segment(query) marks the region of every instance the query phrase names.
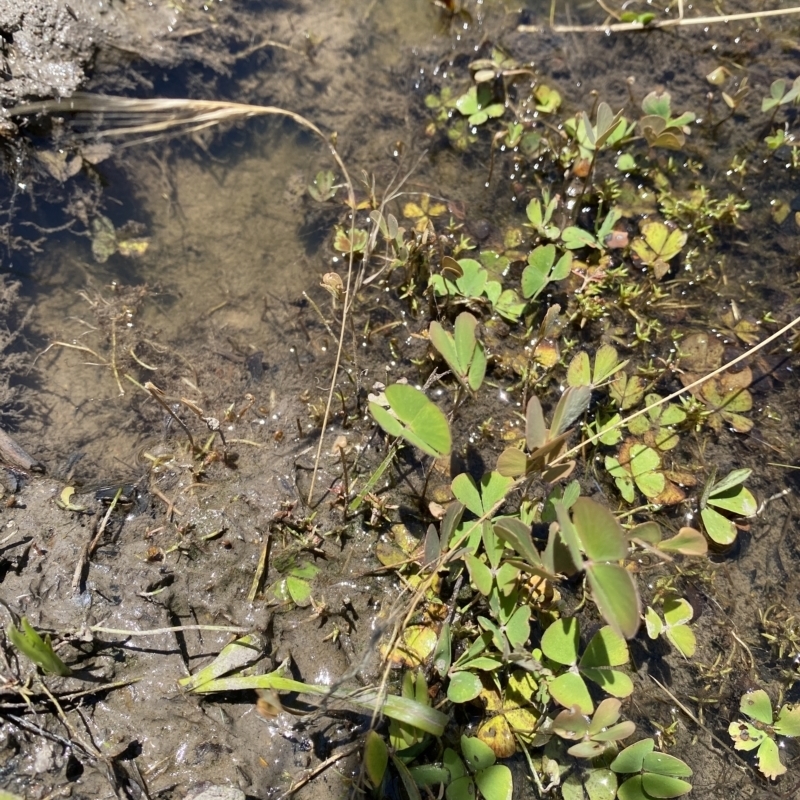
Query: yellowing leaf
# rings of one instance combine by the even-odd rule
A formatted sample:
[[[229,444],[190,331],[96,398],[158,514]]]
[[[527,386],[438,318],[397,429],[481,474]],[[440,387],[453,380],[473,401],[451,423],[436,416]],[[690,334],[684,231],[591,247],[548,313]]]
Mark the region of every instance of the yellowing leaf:
[[[391,662],[411,668],[415,668],[421,666],[433,652],[436,646],[438,637],[435,631],[428,626],[414,625],[406,628],[396,646],[387,653],[383,647],[385,657]]]
[[[516,751],[516,743],[513,732],[509,723],[505,716],[501,714],[490,718],[481,724],[477,731],[477,738],[485,744],[489,746],[497,758],[510,758]]]

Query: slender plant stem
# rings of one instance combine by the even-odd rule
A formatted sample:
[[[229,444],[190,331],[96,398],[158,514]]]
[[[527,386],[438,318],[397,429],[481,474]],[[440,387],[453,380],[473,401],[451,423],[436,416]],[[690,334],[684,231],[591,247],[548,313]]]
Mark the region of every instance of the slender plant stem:
[[[104,633],[114,635],[119,635],[133,637],[137,637],[155,635],[192,630],[225,632],[238,634],[250,632],[250,628],[230,626],[204,625],[190,625],[178,626],[147,630],[132,630],[107,628],[99,625],[92,626],[88,629],[94,633]]]

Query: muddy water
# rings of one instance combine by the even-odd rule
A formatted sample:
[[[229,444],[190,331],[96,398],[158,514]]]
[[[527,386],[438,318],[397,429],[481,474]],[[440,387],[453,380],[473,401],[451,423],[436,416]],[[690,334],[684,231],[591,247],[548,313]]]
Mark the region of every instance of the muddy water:
[[[39,355],[22,397],[28,406],[17,436],[48,468],[48,477],[30,481],[20,494],[20,508],[3,509],[3,593],[40,628],[71,631],[88,622],[119,631],[154,629],[193,623],[257,627],[270,633],[268,652],[274,664],[291,655],[298,678],[323,684],[348,674],[353,685],[375,678],[373,634],[386,624],[396,587],[387,577],[372,577],[374,532],[350,525],[341,540],[342,514],[322,504],[315,529],[301,503],[317,438],[309,403],[319,405],[331,367],[330,301],[318,286],[320,275],[336,266],[329,233],[338,213],[310,201],[304,189],[319,169],[333,168],[320,141],[288,122],[250,120],[225,133],[118,149],[81,188],[117,227],[136,222],[131,234],[149,241],[140,258],[113,255],[103,264],[93,259],[89,238],[60,233],[45,237],[40,252],[15,251],[9,259],[35,306],[27,336]],[[456,53],[460,79],[481,36],[496,36],[521,60],[531,59],[577,109],[593,88],[616,107],[627,101],[627,77],[633,74],[643,91],[666,84],[678,108],[702,108],[708,87],[702,77],[721,61],[748,60],[758,93],[787,69],[781,37],[744,30],[738,42],[711,31],[654,41],[637,37],[522,36],[513,29],[521,16],[513,3],[477,4],[472,10],[485,26],[443,28],[429,2],[277,4],[264,15],[243,9],[255,43],[275,39],[303,51],[307,31],[316,44],[313,57],[265,50],[227,75],[213,74],[207,87],[179,70],[167,77],[173,94],[236,99],[291,108],[337,135],[340,149],[355,179],[366,169],[382,184],[430,148],[408,187],[457,200],[469,218],[488,223],[489,243],[501,241],[503,228],[523,218],[511,185],[513,165],[500,160],[489,181],[488,139],[466,157],[425,138],[422,96],[438,85]],[[83,656],[78,641],[64,655],[104,680],[138,680],[137,684],[105,693],[74,726],[105,752],[120,753],[118,785],[137,781],[136,767],[153,797],[180,798],[206,782],[239,787],[254,798],[273,797],[364,728],[364,720],[341,708],[326,716],[263,718],[251,697],[198,702],[177,692],[174,681],[205,663],[228,639],[227,634],[189,631],[129,639],[121,632],[98,634],[101,655]],[[771,663],[759,634],[754,606],[768,600],[797,608],[790,586],[797,555],[792,534],[797,502],[789,495],[771,501],[737,551],[724,558],[711,591],[701,577],[688,579],[706,662],[731,654],[734,632],[764,664]],[[795,228],[771,226],[765,186],[790,203],[794,182],[778,162],[754,167],[745,185],[755,211],[724,244],[726,284],[684,289],[694,308],[684,327],[712,325],[729,299],[745,302],[755,318],[768,309],[784,316],[793,304]],[[761,500],[794,486],[783,471],[764,467],[765,461],[791,462],[798,441],[789,399],[797,384],[786,365],[757,394],[760,439],[723,436],[720,442],[696,441],[687,459],[758,468],[751,485]],[[4,730],[3,784],[32,798],[68,786],[75,797],[96,798],[111,792],[103,761],[26,732],[17,748]],[[260,553],[270,535],[276,551],[291,550],[324,569],[314,594],[328,614],[309,607],[288,611],[246,601]],[[238,458],[227,465],[208,460],[203,475],[187,455],[181,429],[123,373],[163,388],[169,404],[186,397],[212,418],[235,412],[223,430]],[[677,750],[701,774],[696,797],[730,796],[730,762],[703,733],[683,720],[677,729]],[[722,737],[742,691],[776,676],[767,668],[749,674],[742,650],[729,677],[708,684],[724,701],[707,710],[710,729]],[[744,122],[697,143],[721,193],[738,187],[723,167],[759,126]],[[112,517],[88,568],[76,574],[82,551],[102,522],[94,488],[117,481],[138,483],[140,498]],[[79,200],[68,185],[31,205],[18,198],[16,220],[53,228],[59,200]],[[689,695],[698,690],[676,659],[641,650],[639,662]],[[304,796],[345,797],[356,761],[351,756],[304,791]],[[670,702],[648,687],[648,708],[630,710],[648,736],[671,721]],[[383,339],[351,365],[367,387],[395,354]],[[358,445],[369,436],[339,414],[331,431]],[[320,486],[332,486],[339,474],[338,453],[325,448]],[[66,512],[53,502],[67,483],[87,513]],[[181,413],[198,442],[212,435],[184,406]],[[748,774],[747,798],[759,796],[758,781]],[[693,735],[704,737],[705,749],[691,748]],[[512,413],[492,406],[483,415]],[[532,796],[521,778],[519,796]],[[522,17],[542,10],[529,3]]]

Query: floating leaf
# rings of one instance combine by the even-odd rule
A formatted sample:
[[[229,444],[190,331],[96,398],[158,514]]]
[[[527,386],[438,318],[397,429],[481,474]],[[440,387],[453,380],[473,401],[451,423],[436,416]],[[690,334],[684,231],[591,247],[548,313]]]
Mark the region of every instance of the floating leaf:
[[[517,649],[521,649],[527,641],[530,635],[530,624],[531,610],[529,606],[522,606],[517,609],[509,620],[505,625],[505,632],[511,646]]]
[[[624,372],[619,372],[611,383],[609,390],[611,397],[621,410],[627,410],[639,404],[644,396],[644,385],[641,379],[637,376],[630,377]]]
[[[491,766],[495,763],[496,759],[495,755],[487,745],[474,737],[461,736],[461,751],[468,767],[473,772],[487,768]]]
[[[766,740],[767,736],[766,732],[758,729],[748,723],[740,722],[730,723],[728,731],[734,742],[735,749],[745,751],[750,751],[756,749]]]
[[[513,483],[512,479],[502,475],[498,472],[493,471],[482,476],[479,488],[472,477],[465,473],[459,475],[452,481],[452,490],[455,497],[470,511],[478,517],[486,515],[502,501]]]
[[[603,800],[613,800],[617,795],[618,784],[616,775],[608,769],[602,768],[592,768],[585,771],[574,771],[567,776],[561,787],[562,800]]]
[[[478,591],[485,596],[490,595],[493,585],[493,576],[491,571],[487,565],[479,559],[473,555],[467,553],[465,560],[471,579]]]
[[[786,773],[787,769],[785,765],[781,763],[778,745],[772,738],[765,738],[758,750],[758,768],[767,778],[773,780]]]
[[[514,736],[514,731],[505,715],[501,714],[490,718],[481,724],[476,731],[477,737],[490,748],[497,758],[509,758],[516,752],[516,742]],[[535,729],[536,718],[530,715]],[[523,711],[521,708],[516,711]]]
[[[494,765],[486,769],[479,771],[475,776],[475,781],[482,795],[485,800],[511,800],[513,792],[513,778],[510,769],[504,765]]]
[[[363,253],[368,243],[368,232],[358,229],[352,231],[352,240],[351,237],[351,231],[340,227],[336,229],[334,240],[334,248],[339,251],[346,254],[352,253]]]
[[[572,518],[585,554],[590,561],[614,561],[623,559],[627,554],[628,548],[624,533],[619,523],[609,509],[588,498],[580,497],[575,502],[572,508]]]
[[[505,108],[502,103],[491,103],[492,97],[491,88],[483,82],[480,86],[472,86],[467,93],[458,98],[455,106],[461,114],[468,117],[468,124],[476,126],[483,124],[490,118],[495,118],[503,115]]]
[[[800,736],[800,704],[784,704],[777,715],[777,719],[772,729],[779,735],[783,736],[796,737]]]
[[[451,627],[449,622],[445,622],[442,627],[433,656],[433,667],[439,676],[443,677],[449,672],[452,660],[452,652]]]
[[[566,707],[576,707],[583,714],[591,714],[594,708],[587,686],[580,675],[573,672],[566,672],[548,681],[547,686],[551,695],[557,702]]]
[[[556,249],[553,244],[536,247],[528,256],[528,264],[523,271],[521,279],[521,287],[523,295],[526,299],[535,300],[549,282],[564,280],[570,274],[572,262],[572,253],[566,253],[556,262]]]
[[[714,542],[723,547],[727,547],[734,543],[737,536],[737,529],[735,524],[729,519],[713,509],[709,508],[701,509],[700,515],[709,538]]]
[[[563,242],[563,246],[570,250],[580,249],[584,247],[589,247],[595,249],[599,248],[599,243],[593,234],[581,228],[574,226],[569,226],[562,231],[561,237]]]
[[[569,386],[562,394],[554,411],[548,438],[553,438],[565,432],[573,422],[585,412],[589,405],[591,394],[591,387],[583,386],[574,387]]]
[[[481,682],[477,675],[469,671],[459,671],[451,675],[447,691],[447,696],[450,701],[454,703],[465,703],[477,698],[483,687]]]
[[[363,761],[367,777],[374,789],[377,789],[382,783],[388,765],[389,755],[386,743],[383,737],[374,730],[369,730],[366,735],[365,740]]]
[[[767,693],[763,690],[756,690],[745,693],[740,700],[740,711],[750,717],[767,725],[771,725],[773,721],[772,709],[771,702]]]
[[[618,564],[608,562],[621,559],[627,552],[627,543],[621,528],[607,509],[587,498],[579,498],[574,504],[573,519],[569,518],[567,510],[561,502],[554,503],[561,534],[576,568],[585,569],[594,600],[604,618],[614,630],[629,638],[635,634],[639,624],[640,602],[636,585],[630,573]],[[581,554],[581,546],[590,559],[584,563]]]
[[[636,418],[627,425],[630,432],[643,438],[645,443],[650,447],[663,451],[675,448],[680,440],[678,434],[673,431],[671,426],[678,425],[686,419],[686,412],[678,405],[661,403],[662,398],[656,394],[648,394],[644,400],[646,407],[654,406],[647,413]]]
[[[303,579],[290,575],[285,578],[286,588],[293,602],[298,606],[302,607],[306,605],[310,602],[311,590],[309,583]]]
[[[415,219],[415,229],[419,232],[423,232],[431,226],[431,217],[439,216],[447,212],[447,206],[441,203],[437,203],[431,204],[431,197],[427,194],[421,195],[419,204],[412,202],[406,203],[403,209],[403,216],[409,219]]]
[[[632,638],[638,631],[641,606],[637,588],[632,575],[624,567],[614,564],[606,564],[600,563],[587,570],[587,576],[594,600],[604,619],[614,628],[627,638]]]
[[[671,114],[671,96],[669,92],[662,90],[660,91],[653,91],[646,95],[642,102],[642,110],[648,115],[653,115],[660,116],[667,121]]]
[[[652,608],[648,608],[645,619],[648,635],[652,640],[663,633],[676,649],[686,658],[693,656],[696,648],[696,637],[688,624],[693,615],[692,606],[683,598],[669,597],[664,601],[663,608],[664,620],[663,622]]]
[[[534,97],[536,101],[535,109],[540,112],[545,113],[554,113],[560,107],[562,99],[558,91],[540,82],[534,91]]]
[[[374,400],[369,403],[370,411],[380,426],[390,435],[403,438],[426,453],[440,459],[449,454],[451,449],[451,436],[447,419],[442,411],[421,391],[407,384],[392,384],[385,389],[385,396],[392,413]]]
[[[393,663],[403,665],[410,668],[420,667],[433,653],[436,647],[438,639],[436,632],[430,626],[420,625],[412,625],[406,627],[394,648],[386,654],[386,658]]]
[[[486,357],[484,347],[476,338],[475,333],[477,319],[468,312],[463,312],[456,318],[454,334],[447,333],[439,322],[432,321],[428,334],[433,345],[437,349],[462,385],[473,392],[477,391],[484,379],[486,368]]]
[[[619,788],[617,796],[619,800],[652,800],[652,798],[672,798],[681,796],[691,791],[691,784],[673,775],[647,771],[645,766],[645,771],[641,774],[627,780]],[[678,759],[673,759],[681,765],[681,772],[688,777],[693,773],[690,768]],[[629,770],[620,768],[619,757],[610,766],[616,772],[628,772]],[[648,759],[664,754],[651,753],[643,758],[643,763],[648,763]],[[658,761],[650,761],[654,766],[658,766]],[[624,755],[630,748],[626,748],[620,756]],[[630,746],[635,748],[642,742]],[[653,740],[643,740],[648,743]]]
[[[594,371],[592,372],[588,354],[582,351],[573,358],[568,368],[567,381],[570,386],[598,386],[624,366],[628,361],[620,362],[616,348],[610,345],[602,345],[595,354]]]
[[[511,447],[504,450],[499,457],[496,466],[498,473],[509,478],[515,478],[526,474],[528,466],[528,459],[523,451],[515,447]]]
[[[657,278],[661,278],[669,270],[668,262],[678,254],[685,245],[687,240],[687,234],[679,229],[670,229],[665,223],[658,221],[648,221],[641,226],[642,237],[636,237],[631,244],[632,249],[639,257],[644,264],[653,267]]]
[[[597,683],[607,692],[619,697],[628,696],[634,688],[628,675],[612,668],[627,663],[629,656],[626,641],[609,627],[601,628],[590,641],[582,658],[578,663],[579,631],[577,620],[562,618],[549,626],[543,635],[541,645],[543,654],[556,663],[573,668],[548,681],[548,689],[553,698],[566,707],[576,706],[582,714],[591,714],[594,707],[582,675]],[[577,664],[578,672],[573,669]]]
[[[447,787],[445,794],[446,800],[475,800],[476,796],[476,789],[473,777],[466,775],[452,781]]]
[[[511,547],[517,553],[532,567],[543,570],[541,557],[532,540],[530,527],[516,517],[498,518],[494,523],[494,534]]]
[[[653,751],[655,747],[655,743],[652,738],[648,738],[635,743],[626,747],[623,751],[619,753],[610,766],[613,771],[620,774],[625,774],[639,772],[643,769],[645,756]]]
[[[708,407],[707,421],[714,430],[720,431],[726,421],[736,432],[743,433],[749,432],[753,426],[753,422],[741,414],[750,411],[753,405],[752,396],[747,388],[752,382],[752,371],[747,367],[736,373],[728,372],[708,380],[700,386],[691,390],[693,394],[701,399]],[[679,377],[685,386],[694,382],[699,376],[692,373],[685,373]]]
[[[570,386],[590,386],[592,382],[591,368],[591,364],[589,356],[586,352],[580,351],[574,356],[569,365],[567,373],[567,381]]]
[[[658,548],[665,552],[673,552],[693,556],[702,556],[707,554],[708,546],[705,537],[696,529],[689,527],[682,527],[675,536],[669,539],[658,543]]]
[[[560,619],[551,624],[544,632],[540,645],[543,652],[550,659],[564,665],[573,665],[577,663],[580,643],[580,633],[577,619],[571,617]]]
[[[620,492],[628,502],[633,502],[633,483],[652,502],[663,504],[673,504],[681,501],[685,494],[673,483],[668,481],[661,468],[661,458],[656,450],[628,439],[621,447],[617,458],[606,456],[605,467],[614,478]]]
[[[742,516],[753,516],[757,510],[757,503],[751,492],[742,485],[752,472],[748,468],[731,471],[725,478],[705,488],[700,502],[702,519],[707,533],[714,542],[723,546],[727,546],[733,543],[737,535],[737,529],[735,523],[711,506]]]

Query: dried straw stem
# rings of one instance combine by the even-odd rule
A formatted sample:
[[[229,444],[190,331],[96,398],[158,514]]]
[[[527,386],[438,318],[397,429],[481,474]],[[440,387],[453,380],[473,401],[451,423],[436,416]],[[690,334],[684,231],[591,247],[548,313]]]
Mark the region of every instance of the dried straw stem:
[[[800,13],[800,6],[791,8],[733,14],[696,17],[682,17],[665,20],[655,20],[645,25],[639,22],[619,22],[610,24],[594,25],[549,25],[550,30],[559,33],[580,33],[599,32],[603,33],[647,30],[698,25],[706,25],[796,14]],[[546,29],[542,25],[521,25],[517,28],[519,32],[538,33]]]

